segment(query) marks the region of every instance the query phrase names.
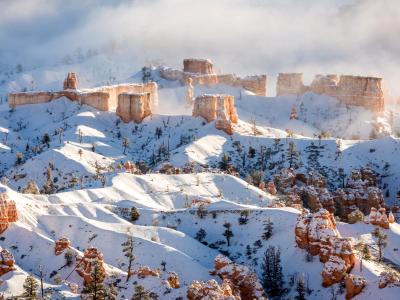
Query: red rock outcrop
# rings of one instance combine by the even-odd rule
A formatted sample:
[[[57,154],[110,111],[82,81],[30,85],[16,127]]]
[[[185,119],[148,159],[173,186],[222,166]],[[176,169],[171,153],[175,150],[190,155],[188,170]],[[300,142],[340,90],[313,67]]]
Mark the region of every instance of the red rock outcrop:
[[[69,72],[65,80],[64,79],[63,88],[65,90],[71,89],[76,90],[77,88],[77,80],[76,73],[72,72]]]
[[[150,98],[150,93],[123,93],[118,96],[118,104],[116,112],[119,117],[126,123],[133,121],[136,123],[141,123],[144,119],[152,114],[151,107]]]
[[[257,278],[256,274],[253,272],[246,266],[239,265],[234,263],[228,258],[222,255],[218,255],[215,259],[215,270],[211,273],[218,275],[222,279],[227,279],[231,284],[231,288],[235,294],[239,294],[242,300],[263,299],[263,289],[260,283]]]
[[[64,90],[55,92],[35,91],[31,92],[11,93],[8,96],[10,109],[20,105],[46,103],[59,98],[64,97],[77,102],[88,105],[102,111],[109,111],[117,108],[118,100],[118,95],[125,93],[150,93],[150,107],[152,111],[156,111],[158,104],[158,87],[156,83],[152,82],[141,84],[122,84],[107,86],[101,86],[96,88],[90,89],[77,90],[76,83],[76,77],[75,73],[69,73],[64,83]]]
[[[183,64],[183,71],[189,73],[210,74],[214,74],[213,65],[212,61],[208,59],[196,59],[192,58],[190,59],[184,59]]]
[[[190,300],[218,299],[219,300],[241,300],[241,296],[234,295],[230,286],[230,283],[225,280],[221,286],[213,279],[206,282],[193,281],[189,287],[187,293],[187,298]]]
[[[63,253],[66,249],[70,248],[70,242],[68,238],[63,237],[55,241],[55,247],[54,252],[55,250],[55,255],[57,256]]]
[[[346,292],[346,300],[352,299],[352,298],[361,293],[365,286],[367,285],[367,281],[362,277],[357,275],[349,274],[345,277],[344,284],[345,282]]]
[[[97,248],[93,247],[89,247],[85,250],[83,258],[77,258],[77,262],[76,271],[82,278],[83,276],[84,284],[85,285],[90,284],[92,280],[91,277],[92,271],[96,264],[98,265],[101,270],[105,273],[103,258],[103,255]]]
[[[8,195],[4,192],[0,192],[0,234],[1,234],[6,230],[7,230],[10,225],[10,223],[16,222],[18,219],[18,214],[16,206],[16,203],[12,200],[9,199]]]
[[[380,273],[379,282],[379,288],[384,288],[389,285],[394,285],[400,287],[400,276],[393,272],[385,272],[387,271]]]
[[[237,76],[234,74],[214,74],[212,62],[206,59],[204,60],[189,59],[184,61],[184,67],[183,71],[164,67],[160,69],[160,76],[166,80],[175,81],[180,81],[182,85],[186,85],[189,78],[191,78],[193,85],[211,85],[222,84],[235,87],[240,87],[252,92],[260,96],[266,96],[267,92],[267,75],[255,75],[247,76],[242,78]]]
[[[377,208],[372,207],[369,215],[364,218],[364,221],[367,223],[378,226],[385,229],[389,229],[390,223],[388,218],[386,214],[386,209],[383,207],[379,208],[379,210],[375,209]]]
[[[229,95],[210,94],[206,94],[195,98],[193,111],[192,115],[196,117],[200,116],[204,118],[209,122],[216,120],[215,125],[217,129],[224,130],[226,133],[231,134],[233,133],[232,123],[238,123],[238,118],[234,104],[234,97]]]
[[[336,74],[322,75],[317,75],[310,86],[304,86],[301,73],[282,73],[278,75],[277,88],[277,95],[293,94],[300,95],[308,91],[318,94],[325,94],[336,98],[343,103],[349,105],[362,106],[374,112],[382,112],[384,108],[384,101],[381,78],[360,76],[342,75],[339,78]]]
[[[125,161],[123,165],[127,173],[128,172],[134,174],[138,174],[139,172],[139,171],[135,164],[128,160],[126,161]]]
[[[0,247],[0,276],[1,276],[11,271],[15,270],[14,264],[15,266],[15,261],[13,255],[7,250]]]
[[[351,242],[349,238],[342,238],[336,228],[336,222],[332,214],[322,208],[319,212],[312,214],[302,214],[299,218],[295,228],[295,238],[297,245],[301,248],[306,250],[312,255],[319,255],[320,261],[327,264],[322,274],[323,278],[323,285],[328,286],[341,280],[354,266],[356,259]]]
[[[335,201],[338,205],[339,209],[338,213],[342,220],[347,220],[348,216],[354,211],[359,210],[365,215],[369,214],[372,207],[377,208],[384,207],[384,199],[383,192],[376,186],[377,180],[375,173],[370,168],[363,168],[362,170],[353,170],[350,178],[347,183],[346,187],[342,189],[338,189],[334,194]]]
[[[151,276],[155,277],[159,277],[160,275],[160,271],[157,269],[153,270],[150,268],[146,266],[140,266],[138,270],[133,272],[133,274],[135,274],[140,278],[145,278]]]
[[[175,272],[169,272],[168,275],[167,281],[170,288],[176,289],[180,287],[179,278],[177,273]]]
[[[299,95],[304,93],[306,89],[303,83],[303,74],[301,73],[279,73],[277,80],[276,93],[277,96],[294,94],[295,95]]]

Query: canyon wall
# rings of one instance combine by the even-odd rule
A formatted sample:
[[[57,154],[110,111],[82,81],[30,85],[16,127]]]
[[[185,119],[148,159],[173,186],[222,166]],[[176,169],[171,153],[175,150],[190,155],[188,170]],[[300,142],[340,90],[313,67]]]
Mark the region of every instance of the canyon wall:
[[[318,94],[325,94],[336,98],[346,105],[362,106],[374,112],[382,112],[384,108],[384,101],[381,78],[359,76],[343,75],[339,76],[335,74],[323,75],[316,75],[310,86],[305,86],[302,77],[302,73],[280,73],[278,77],[277,86],[277,96],[291,94],[300,95],[308,91]]]
[[[141,123],[144,118],[152,114],[151,105],[151,93],[123,93],[118,96],[118,104],[116,112],[119,117],[126,123],[133,121],[136,123]]]
[[[208,59],[195,59],[191,58],[193,59],[184,59],[183,63],[184,69],[183,67],[183,71],[189,73],[210,74],[214,74],[213,65],[212,61]]]
[[[193,85],[213,85],[222,84],[235,87],[240,87],[250,91],[259,96],[266,96],[267,92],[267,77],[265,74],[248,76],[241,78],[234,74],[214,74],[213,67],[211,60],[185,59],[184,62],[184,70],[179,70],[165,67],[159,69],[159,73],[162,78],[171,81],[180,81],[183,86],[187,83],[190,77]]]
[[[208,122],[215,121],[215,125],[217,129],[222,130],[229,134],[233,134],[233,127],[232,123],[236,124],[238,121],[238,116],[234,104],[234,97],[230,95],[206,94],[195,98],[194,105],[192,116],[197,117],[203,117]]]
[[[158,87],[156,83],[152,82],[144,84],[135,84],[131,83],[108,86],[101,86],[96,88],[90,89],[77,90],[77,81],[76,74],[69,72],[64,82],[64,90],[54,92],[42,91],[38,91],[14,93],[10,93],[8,97],[9,101],[9,107],[14,108],[20,105],[46,103],[62,97],[66,97],[72,101],[76,101],[82,104],[90,106],[101,111],[105,111],[116,110],[118,103],[118,95],[126,93],[148,93],[150,96],[150,106],[153,111],[157,109],[158,103]]]
[[[17,222],[18,218],[18,214],[16,206],[16,203],[12,200],[9,199],[8,195],[4,192],[0,192],[0,234],[7,230],[11,223]]]

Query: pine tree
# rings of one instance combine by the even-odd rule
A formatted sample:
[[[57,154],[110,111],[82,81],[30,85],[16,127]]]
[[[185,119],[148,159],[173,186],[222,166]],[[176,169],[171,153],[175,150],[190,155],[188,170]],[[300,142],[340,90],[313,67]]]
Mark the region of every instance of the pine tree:
[[[271,219],[269,218],[264,221],[264,232],[262,236],[262,239],[267,240],[272,236],[273,232],[273,223]]]
[[[380,228],[381,227],[376,227],[372,234],[377,240],[376,242],[379,250],[379,259],[381,262],[383,255],[383,250],[387,245],[387,235],[382,232]]]
[[[225,222],[227,223],[223,223],[225,224],[223,225],[226,229],[223,234],[225,237],[226,238],[228,247],[230,246],[230,240],[234,235],[232,231],[231,230],[231,224],[229,222]]]
[[[275,250],[275,246],[269,246],[266,251],[264,255],[263,268],[263,276],[262,280],[263,286],[267,293],[271,296],[278,296],[282,294],[284,281],[283,280],[283,275],[280,256],[280,250]]]
[[[290,143],[289,141],[287,153],[286,155],[289,163],[289,167],[297,169],[299,166],[299,153],[295,144],[292,140]]]
[[[305,285],[304,276],[305,275],[301,274],[297,281],[296,291],[297,293],[295,297],[296,300],[305,300],[306,289]]]
[[[152,298],[149,292],[145,290],[144,286],[140,285],[137,285],[135,288],[135,292],[132,297],[131,300],[152,300]]]
[[[199,241],[199,242],[203,242],[203,241],[205,238],[207,234],[205,230],[201,228],[200,228],[198,232],[196,234],[195,239]]]
[[[39,285],[35,278],[30,275],[25,279],[23,286],[24,292],[22,295],[22,298],[28,300],[38,299],[37,298],[37,291],[39,287]]]
[[[106,275],[104,269],[103,269],[98,261],[97,260],[94,264],[91,274],[91,282],[85,286],[82,290],[81,294],[87,296],[85,297],[89,297],[90,300],[102,300],[106,299],[107,293],[108,295],[107,290],[103,283],[104,280]]]
[[[126,155],[126,151],[128,147],[129,149],[129,140],[126,138],[124,138],[122,144],[122,145],[124,149],[123,154]]]
[[[131,270],[132,268],[132,264],[135,258],[133,251],[134,251],[134,245],[133,238],[132,234],[128,233],[127,240],[120,245],[123,246],[123,252],[125,256],[128,260],[128,265],[126,282],[128,282],[132,274]]]
[[[50,135],[47,133],[45,133],[42,138],[42,143],[47,145],[48,149],[49,147],[50,139]]]
[[[136,207],[132,206],[131,209],[130,214],[130,218],[131,222],[137,221],[139,219],[140,215],[140,214]]]
[[[239,219],[238,218],[239,225],[243,225],[247,224],[249,215],[250,215],[250,210],[246,210],[248,209],[241,211]]]

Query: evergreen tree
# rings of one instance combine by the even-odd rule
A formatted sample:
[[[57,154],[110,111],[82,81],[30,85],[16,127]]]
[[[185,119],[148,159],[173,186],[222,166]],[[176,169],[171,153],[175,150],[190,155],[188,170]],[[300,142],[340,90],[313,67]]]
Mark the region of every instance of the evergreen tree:
[[[273,232],[273,223],[271,219],[269,218],[264,221],[264,232],[262,236],[262,239],[267,240],[272,236]]]
[[[288,146],[287,155],[286,153],[288,163],[290,168],[293,168],[297,169],[299,166],[299,153],[295,144],[293,141],[290,141]]]
[[[231,230],[231,224],[229,222],[225,222],[227,223],[223,223],[225,224],[223,225],[226,229],[223,234],[225,237],[226,238],[228,247],[230,246],[230,240],[234,235],[232,231]]]
[[[250,211],[246,209],[246,210],[241,211],[239,219],[238,218],[239,225],[243,225],[247,224],[249,215],[250,215]]]
[[[125,256],[128,260],[128,265],[126,282],[128,282],[132,274],[131,269],[132,271],[132,264],[135,258],[133,251],[134,251],[134,246],[133,237],[131,233],[128,233],[127,240],[120,245],[123,246],[123,252]]]
[[[372,234],[377,240],[376,241],[379,251],[379,259],[381,262],[383,255],[383,250],[387,245],[387,235],[382,232],[380,228],[381,227],[376,227]]]
[[[124,149],[123,154],[126,155],[126,151],[128,147],[129,149],[129,140],[126,138],[124,138],[122,142],[122,145]]]
[[[275,246],[269,246],[266,251],[264,255],[263,268],[263,276],[262,280],[263,286],[267,293],[271,296],[280,296],[283,292],[283,286],[284,282],[283,279],[283,275],[280,256],[280,250],[275,250]]]
[[[50,135],[47,133],[45,133],[42,138],[42,143],[47,145],[48,149],[49,147],[50,139]]]
[[[231,159],[228,154],[224,153],[222,157],[220,162],[219,163],[219,168],[223,171],[228,171],[230,169],[231,165],[230,163]]]
[[[137,221],[139,219],[140,215],[140,214],[136,207],[132,206],[131,209],[130,214],[130,218],[131,222]]]
[[[205,230],[201,228],[200,228],[198,232],[196,234],[195,239],[199,241],[199,242],[203,242],[203,241],[205,238],[207,234]]]
[[[297,281],[296,291],[297,293],[295,297],[296,300],[305,300],[306,289],[305,285],[304,276],[305,275],[301,274]]]
[[[106,275],[104,270],[100,265],[100,264],[97,260],[94,264],[91,274],[91,282],[85,286],[82,290],[81,294],[84,295],[91,300],[102,300],[106,299],[108,293],[107,289],[103,283],[104,280]]]
[[[152,298],[150,292],[146,291],[144,287],[145,286],[139,285],[138,284],[135,288],[135,292],[132,297],[131,300],[152,300]]]
[[[22,298],[28,300],[38,299],[37,298],[37,294],[39,286],[39,285],[35,278],[30,275],[25,279],[23,286],[24,292],[22,295]]]

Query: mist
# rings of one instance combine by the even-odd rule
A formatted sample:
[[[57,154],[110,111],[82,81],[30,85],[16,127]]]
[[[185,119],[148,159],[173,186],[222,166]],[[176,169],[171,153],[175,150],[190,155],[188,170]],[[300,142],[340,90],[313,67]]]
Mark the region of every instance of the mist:
[[[134,67],[156,62],[180,68],[184,57],[205,57],[213,59],[217,72],[234,72],[240,75],[258,73],[267,73],[273,81],[278,72],[303,72],[307,83],[318,73],[356,74],[383,77],[386,90],[396,96],[400,95],[398,72],[400,60],[400,6],[397,0],[300,0],[139,0],[135,1],[59,0],[0,0],[0,67],[20,63],[32,67],[55,65],[62,62],[66,55],[71,55],[77,51],[103,53],[123,59]]]

